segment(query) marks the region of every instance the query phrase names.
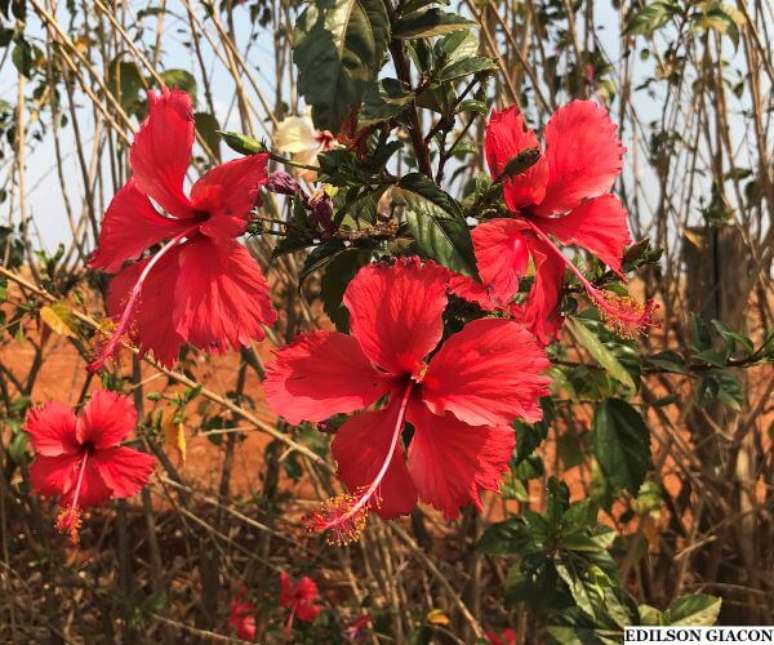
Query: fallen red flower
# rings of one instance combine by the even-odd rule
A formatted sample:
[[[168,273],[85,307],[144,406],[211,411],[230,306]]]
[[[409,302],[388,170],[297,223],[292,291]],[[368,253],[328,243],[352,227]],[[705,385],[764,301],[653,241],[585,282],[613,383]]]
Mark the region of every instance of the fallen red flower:
[[[73,542],[77,544],[81,509],[102,504],[108,500],[131,497],[146,485],[156,461],[151,455],[119,445],[131,432],[136,424],[136,413],[130,398],[102,389],[94,393],[78,418],[70,407],[58,402],[51,402],[40,408],[31,409],[26,415],[25,428],[30,437],[36,456],[30,468],[31,486],[38,494],[48,497],[58,496],[62,510],[57,521],[58,528],[69,534]]]
[[[317,530],[332,530],[331,542],[346,542],[357,537],[368,509],[387,519],[411,512],[418,498],[440,509],[448,520],[458,517],[461,506],[472,503],[481,508],[480,490],[497,490],[514,446],[514,430],[508,425],[518,418],[532,423],[543,417],[538,399],[548,392],[549,379],[542,375],[549,362],[531,334],[518,322],[500,319],[475,320],[447,339],[427,362],[442,339],[448,272],[431,262],[421,265],[417,258],[400,259],[394,266],[378,264],[363,267],[347,288],[343,301],[350,314],[352,336],[323,330],[306,334],[276,353],[276,358],[267,368],[265,390],[269,403],[293,425],[305,420],[320,422],[336,414],[360,411],[387,395],[389,400],[381,409],[354,415],[336,432],[331,451],[338,464],[338,474],[352,494],[330,500],[310,520]],[[407,420],[414,427],[406,459],[401,439]]]
[[[523,117],[516,106],[493,114],[486,129],[485,152],[490,171],[495,179],[502,179],[504,201],[515,217],[489,220],[474,228],[472,235],[482,285],[462,276],[454,279],[451,291],[464,298],[476,302],[485,309],[509,311],[531,329],[544,344],[551,341],[559,332],[561,321],[558,310],[565,268],[573,272],[603,315],[619,333],[630,334],[651,325],[652,304],[637,307],[630,299],[615,298],[592,285],[555,244],[553,238],[563,245],[574,245],[585,249],[621,275],[623,253],[630,241],[626,211],[616,197],[608,193],[621,170],[623,148],[608,114],[594,102],[576,100],[556,111],[545,128],[545,151],[535,164],[522,174],[507,178],[502,177],[510,160],[526,150],[540,147],[536,135],[526,128]],[[520,278],[526,275],[531,258],[535,269],[534,283],[523,305],[512,304]]]
[[[117,274],[111,284],[108,299],[108,313],[118,321],[117,327],[89,369],[98,370],[116,350],[121,336],[127,333],[143,353],[151,350],[158,361],[168,366],[175,361],[184,342],[211,351],[221,352],[265,337],[261,325],[271,325],[276,319],[264,277],[246,248],[233,239],[244,233],[253,207],[258,203],[260,187],[267,182],[267,154],[257,154],[218,165],[194,183],[188,198],[183,191],[184,176],[190,164],[194,133],[191,99],[185,91],[163,89],[162,93],[148,92],[149,113],[130,149],[130,165],[134,175],[112,200],[105,215],[96,252],[90,260],[90,267]],[[162,243],[156,254],[122,267],[127,262],[137,260],[147,249]],[[169,216],[160,215],[151,200],[160,206]]]
[[[230,611],[229,624],[240,639],[249,641],[253,641],[256,636],[256,616],[257,608],[250,602],[245,600],[246,590],[240,589],[232,598],[230,604]]]
[[[296,583],[282,570],[280,576],[280,606],[290,609],[290,614],[285,627],[285,636],[289,637],[295,617],[304,622],[313,622],[322,609],[315,603],[319,597],[317,586],[315,582],[307,576],[303,576]]]

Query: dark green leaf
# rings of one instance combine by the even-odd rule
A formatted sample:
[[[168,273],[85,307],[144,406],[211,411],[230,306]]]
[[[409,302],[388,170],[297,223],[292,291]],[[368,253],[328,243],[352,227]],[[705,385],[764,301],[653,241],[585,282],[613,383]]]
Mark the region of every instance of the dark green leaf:
[[[345,333],[349,331],[349,313],[342,303],[343,296],[348,285],[361,267],[367,264],[371,256],[371,251],[352,248],[339,253],[326,267],[321,280],[321,287],[320,296],[323,302],[324,311],[334,323],[338,331]]]
[[[108,67],[108,88],[118,100],[123,109],[129,114],[137,114],[140,108],[140,93],[144,86],[142,77],[136,64],[129,61],[123,61],[118,56],[111,61]]]
[[[586,348],[597,363],[601,366],[614,378],[623,384],[632,393],[636,391],[637,387],[632,377],[620,362],[613,352],[606,347],[598,337],[577,318],[568,317],[566,323],[572,334],[579,343]]]
[[[498,69],[493,59],[483,57],[474,57],[461,60],[450,65],[441,70],[437,76],[437,80],[442,82],[451,81],[473,74],[488,71],[493,71]]]
[[[720,598],[707,594],[695,594],[681,597],[674,601],[663,614],[664,625],[673,625],[711,626],[715,624],[719,615],[722,602]]]
[[[404,213],[410,232],[421,252],[452,270],[471,277],[477,277],[476,263],[468,227],[459,204],[424,175],[415,173],[403,177],[393,192],[394,203],[403,203]]]
[[[390,27],[383,0],[314,0],[299,18],[294,31],[294,61],[298,68],[299,89],[313,110],[313,119],[317,127],[337,132],[352,108],[359,105],[367,82],[375,80],[390,38]]]
[[[216,160],[220,160],[220,147],[219,125],[216,119],[212,114],[204,112],[198,112],[194,114],[195,126],[197,131]]]
[[[358,118],[358,127],[364,127],[395,118],[410,104],[414,96],[412,92],[404,91],[400,82],[396,79],[387,78],[380,81],[371,82],[367,85],[363,99],[363,106]]]
[[[625,401],[618,399],[608,399],[597,406],[592,425],[592,440],[594,453],[608,481],[616,488],[624,488],[636,496],[647,472],[651,465],[650,434],[640,413]]]
[[[393,37],[401,39],[426,38],[445,34],[467,28],[474,23],[458,14],[446,13],[434,7],[426,11],[412,14],[397,21],[393,28]]]

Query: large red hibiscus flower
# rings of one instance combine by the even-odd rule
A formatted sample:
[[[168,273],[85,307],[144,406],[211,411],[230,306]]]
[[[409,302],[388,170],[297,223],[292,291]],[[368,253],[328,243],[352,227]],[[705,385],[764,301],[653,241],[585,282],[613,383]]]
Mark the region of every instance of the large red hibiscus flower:
[[[136,411],[130,399],[113,392],[102,390],[94,393],[78,418],[70,407],[58,402],[51,402],[42,407],[30,410],[26,415],[25,429],[30,437],[36,456],[30,468],[31,486],[38,494],[48,497],[58,496],[62,509],[57,522],[58,529],[70,533],[74,543],[77,539],[81,509],[102,504],[110,499],[128,498],[140,491],[147,483],[156,460],[150,455],[121,445],[136,425]]]
[[[562,253],[555,243],[578,246],[585,249],[620,274],[624,249],[630,242],[626,211],[617,198],[608,192],[621,170],[623,149],[614,125],[605,110],[591,101],[576,100],[555,111],[545,129],[545,151],[527,172],[504,180],[503,199],[514,217],[489,220],[476,227],[471,234],[483,286],[463,278],[455,278],[451,289],[462,297],[477,302],[486,309],[512,310],[545,344],[557,335],[561,324],[558,308],[565,268],[569,268],[578,278],[592,300],[614,327],[623,332],[639,329],[650,322],[650,304],[644,307],[594,287]],[[485,152],[490,172],[496,180],[502,176],[509,161],[525,150],[540,147],[535,133],[526,129],[523,117],[516,106],[492,115],[485,135]],[[535,269],[535,279],[524,305],[511,305],[520,280],[527,272],[531,259]]]
[[[111,316],[118,319],[117,328],[92,365],[97,370],[115,351],[120,337],[127,332],[143,353],[150,350],[160,362],[170,366],[177,358],[181,345],[187,342],[206,350],[219,352],[265,337],[261,325],[271,325],[276,319],[265,279],[249,252],[234,239],[244,233],[261,186],[267,182],[267,154],[258,154],[227,162],[210,170],[194,184],[188,197],[183,192],[184,178],[190,163],[195,132],[190,96],[181,90],[148,93],[149,114],[135,138],[130,151],[131,179],[114,197],[104,217],[97,249],[90,262],[90,267],[117,274],[110,286],[108,309]],[[125,262],[137,260],[148,248],[164,242],[155,254],[122,268]],[[163,215],[154,207],[153,201],[167,214]]]
[[[393,266],[375,264],[362,268],[346,289],[344,302],[350,314],[352,335],[323,331],[308,333],[278,352],[275,360],[267,366],[266,395],[274,409],[292,423],[323,420],[335,414],[359,411],[386,396],[386,403],[378,409],[354,415],[336,432],[331,451],[338,464],[338,474],[353,494],[343,505],[332,501],[317,519],[318,529],[334,528],[333,541],[355,536],[369,507],[386,519],[411,512],[418,498],[440,509],[449,520],[458,516],[461,506],[472,503],[480,507],[480,490],[497,490],[514,447],[514,431],[508,425],[518,418],[531,422],[541,419],[540,397],[547,393],[548,378],[542,375],[549,363],[532,335],[518,322],[500,319],[481,319],[469,323],[439,346],[443,333],[442,314],[447,304],[448,271],[431,262],[421,265],[417,258],[401,259]],[[406,456],[404,450],[406,420],[414,427]]]

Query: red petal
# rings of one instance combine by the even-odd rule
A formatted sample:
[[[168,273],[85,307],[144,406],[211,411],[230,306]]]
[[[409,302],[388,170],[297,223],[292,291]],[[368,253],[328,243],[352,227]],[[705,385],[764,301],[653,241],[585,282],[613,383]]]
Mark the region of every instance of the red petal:
[[[250,212],[259,201],[259,190],[266,182],[268,177],[266,169],[268,153],[249,156],[224,163],[212,169],[194,184],[191,193],[191,200],[197,210],[209,213],[210,217],[200,230],[210,236],[236,237],[242,234],[250,217]]]
[[[516,105],[501,112],[493,112],[485,132],[485,152],[491,175],[496,178],[502,174],[508,162],[524,150],[539,147],[539,143],[534,133],[527,128],[522,115]],[[523,207],[540,203],[543,199],[548,178],[548,164],[542,156],[527,172],[507,180],[503,190],[506,203],[511,210],[516,211]]]
[[[103,219],[97,248],[89,263],[90,267],[112,273],[118,271],[124,262],[138,258],[149,247],[166,239],[170,238],[191,226],[190,222],[163,217],[155,210],[146,196],[138,190],[136,182],[132,179],[114,196]]]
[[[57,456],[47,456],[37,455],[30,467],[30,483],[33,490],[39,495],[46,497],[61,496],[71,489],[75,484],[77,472],[77,467],[80,462],[80,455],[64,454]]]
[[[192,147],[194,139],[194,123],[190,96],[185,91],[164,89],[161,93],[150,91],[148,95],[149,114],[136,135],[130,151],[130,163],[138,188],[154,200],[170,214],[180,217],[192,217],[195,212],[189,200],[182,191],[185,174],[190,164]]]
[[[441,415],[448,410],[460,420],[471,425],[508,425],[518,417],[532,423],[543,417],[538,398],[548,393],[549,379],[542,374],[549,367],[549,363],[534,337],[520,324],[502,319],[479,319],[469,323],[459,332],[451,336],[432,359],[422,384],[421,397],[433,413]]]
[[[88,404],[84,407],[78,420],[77,435],[80,443],[90,442],[98,451],[117,445],[129,435],[136,425],[137,417],[134,405],[129,398],[108,390],[97,390],[92,396]]]
[[[268,286],[257,263],[242,245],[232,239],[215,241],[210,238],[199,237],[182,245],[179,257],[179,276],[175,287],[174,296],[173,318],[176,332],[188,342],[207,351],[224,352],[230,347],[235,349],[265,337],[262,325],[272,325],[276,320],[276,313],[272,306]]]
[[[280,572],[280,605],[284,607],[290,607],[295,601],[295,595],[293,582],[286,572],[284,570]]]
[[[443,416],[432,414],[421,402],[409,407],[409,420],[416,427],[409,449],[408,468],[421,500],[442,511],[446,520],[458,518],[461,507],[471,503],[481,510],[480,490],[498,490],[503,473],[507,470],[515,442],[515,431],[509,427],[469,426],[448,413]]]
[[[150,272],[142,288],[139,301],[130,319],[129,334],[142,353],[151,351],[159,362],[169,367],[175,362],[184,339],[176,330],[174,323],[172,301],[178,288],[180,246],[169,251]],[[114,277],[111,283],[108,298],[108,311],[114,319],[119,318],[131,290],[137,281],[143,269],[149,260],[145,259],[127,267]]]
[[[614,124],[605,109],[591,101],[575,100],[556,111],[547,124],[545,132],[546,152],[549,168],[549,177],[544,200],[539,205],[538,212],[543,215],[571,211],[585,199],[598,196],[609,191],[621,170],[623,149]]]
[[[113,498],[127,498],[136,494],[147,484],[156,462],[154,457],[146,453],[126,447],[118,447],[105,450],[99,450],[94,453],[92,461],[104,481],[111,490]]]
[[[29,436],[36,453],[43,456],[55,457],[65,454],[76,454],[80,448],[76,436],[76,418],[72,409],[61,402],[52,401],[41,407],[32,409],[27,412],[25,422],[25,429]]]
[[[442,314],[447,302],[446,287],[449,275],[448,271],[431,262],[420,265],[418,258],[400,258],[394,266],[375,264],[364,267],[349,284],[344,297],[344,303],[349,311],[352,334],[358,340],[365,355],[375,364],[387,371],[396,374],[413,373],[419,366],[421,360],[434,349],[441,337],[443,329]]]
[[[98,469],[94,458],[90,455],[87,461],[85,471],[77,499],[77,507],[84,508],[100,505],[108,501],[111,497],[111,491],[107,486]],[[73,475],[73,482],[70,488],[60,499],[60,506],[65,507],[72,504],[77,484],[78,469]]]
[[[565,270],[565,265],[562,259],[558,257],[557,253],[540,240],[532,239],[530,243],[531,253],[535,267],[535,274],[533,283],[525,302],[520,305],[514,305],[511,310],[515,320],[522,322],[538,339],[543,346],[551,342],[558,336],[561,329],[562,321],[559,309]]]
[[[295,592],[297,600],[296,615],[301,621],[312,622],[322,610],[314,602],[318,597],[318,590],[315,582],[307,576],[303,576],[297,583]]]
[[[364,355],[355,339],[341,333],[322,331],[315,331],[298,337],[294,342],[277,351],[275,360],[266,367],[266,379],[263,384],[267,399],[275,411],[295,426],[303,420],[321,421],[338,413],[348,413],[366,408],[389,390],[387,382],[372,366]]]
[[[487,309],[505,307],[513,298],[518,290],[519,280],[526,272],[529,262],[529,248],[522,231],[525,227],[524,223],[512,218],[499,218],[480,224],[473,229],[472,236],[478,267],[485,291],[494,307],[483,307]],[[479,295],[480,291],[473,287],[459,288],[458,283],[452,283],[452,291],[461,297],[483,305],[487,301]]]
[[[355,493],[360,489],[369,486],[376,476],[385,460],[390,445],[399,407],[396,400],[387,409],[374,412],[367,412],[351,417],[337,432],[331,446],[332,454],[338,465],[338,476],[347,486],[350,492]],[[383,518],[388,519],[409,513],[416,506],[416,492],[405,463],[403,449],[399,442],[386,474],[377,493],[382,503],[371,507]]]
[[[533,220],[544,232],[556,236],[563,244],[579,246],[587,250],[620,274],[623,254],[625,249],[631,242],[627,221],[627,213],[618,199],[609,193],[583,202],[567,215],[555,218],[537,218]]]

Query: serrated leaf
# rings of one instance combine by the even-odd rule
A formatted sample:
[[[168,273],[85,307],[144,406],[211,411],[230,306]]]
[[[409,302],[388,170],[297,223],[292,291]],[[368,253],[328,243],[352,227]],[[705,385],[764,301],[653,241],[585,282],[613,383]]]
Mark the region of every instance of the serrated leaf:
[[[597,405],[592,424],[592,437],[593,451],[608,482],[617,489],[625,489],[636,496],[651,465],[650,433],[640,413],[625,401],[618,399],[608,399]]]
[[[620,362],[613,352],[609,350],[595,334],[576,318],[568,317],[566,323],[576,341],[585,348],[599,365],[605,369],[608,374],[620,382],[633,393],[637,387],[631,375]]]
[[[397,79],[387,78],[380,81],[369,82],[364,93],[362,110],[358,116],[358,128],[364,127],[395,118],[410,104],[414,96],[413,92],[405,91]]]
[[[52,331],[60,335],[72,338],[76,338],[77,334],[76,330],[77,322],[69,305],[63,302],[58,302],[48,306],[42,307],[40,311],[40,318]]]
[[[657,1],[649,4],[637,12],[629,21],[624,32],[628,35],[638,34],[648,36],[667,23],[670,17],[676,13],[677,9],[674,2],[668,1]]]
[[[677,598],[663,614],[664,625],[712,626],[717,622],[722,603],[721,598],[706,594],[694,594]]]
[[[422,253],[457,273],[477,278],[476,263],[469,231],[460,205],[425,176],[419,173],[412,173],[402,178],[392,192],[393,202],[404,206],[404,215],[411,234]]]
[[[300,91],[311,108],[316,127],[337,132],[352,108],[359,105],[367,82],[376,79],[390,36],[390,26],[383,0],[314,0],[298,19],[294,32],[293,58],[298,70],[298,82]]]
[[[425,11],[412,14],[398,20],[393,27],[393,37],[400,39],[427,38],[447,34],[458,30],[465,29],[475,23],[457,14],[444,12],[436,8],[432,8]]]

